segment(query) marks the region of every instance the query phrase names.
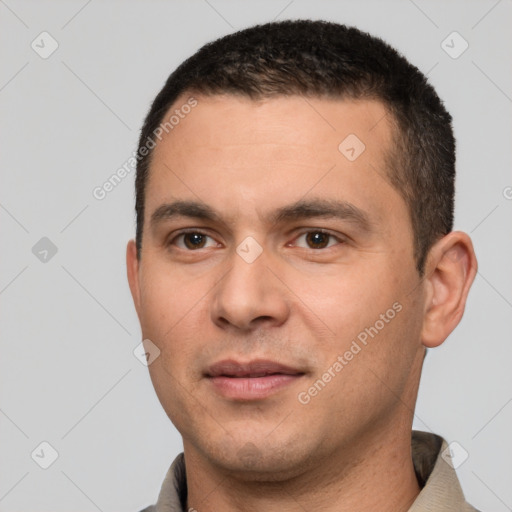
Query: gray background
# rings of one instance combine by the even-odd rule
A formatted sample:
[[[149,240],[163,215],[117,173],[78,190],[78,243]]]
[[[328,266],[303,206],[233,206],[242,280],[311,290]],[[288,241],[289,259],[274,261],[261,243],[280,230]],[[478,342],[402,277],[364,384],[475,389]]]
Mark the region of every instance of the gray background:
[[[0,283],[1,338],[0,365],[0,511],[135,511],[155,501],[168,465],[181,449],[181,439],[161,408],[145,368],[131,353],[140,341],[140,330],[126,280],[125,245],[134,234],[133,172],[100,202],[91,193],[123,165],[135,149],[140,126],[149,104],[171,71],[206,41],[258,22],[303,17],[331,20],[355,25],[386,39],[428,75],[454,117],[458,148],[456,227],[471,234],[480,265],[463,320],[444,345],[431,351],[426,360],[414,428],[434,431],[463,446],[470,456],[457,470],[468,500],[484,511],[512,511],[512,420],[511,325],[512,291],[510,216],[512,206],[511,145],[512,126],[511,25],[512,4],[509,0],[434,2],[426,0],[313,2],[294,0],[237,2],[216,0],[174,1],[30,1],[0,0],[0,46],[3,56],[0,78],[1,159],[0,212],[2,249]],[[46,471],[30,455],[45,440],[57,450],[59,457]],[[455,30],[469,43],[469,48],[455,60],[440,45]],[[48,51],[51,41],[37,38],[47,30],[60,46],[45,60],[30,47],[33,40]],[[40,262],[45,245],[34,247],[42,237],[48,237],[58,250]],[[39,463],[52,454],[39,447]],[[457,52],[462,41],[447,39]]]

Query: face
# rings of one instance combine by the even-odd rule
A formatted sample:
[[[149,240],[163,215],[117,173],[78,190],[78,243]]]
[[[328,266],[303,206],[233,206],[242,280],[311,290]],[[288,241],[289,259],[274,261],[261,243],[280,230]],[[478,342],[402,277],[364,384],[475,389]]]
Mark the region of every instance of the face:
[[[147,186],[141,262],[136,261],[133,240],[128,247],[130,284],[143,333],[161,352],[148,368],[162,406],[183,437],[186,455],[249,478],[287,476],[344,452],[376,433],[410,424],[423,350],[420,342],[423,304],[422,289],[413,256],[413,231],[405,201],[386,179],[385,157],[394,137],[384,106],[376,101],[348,101],[291,97],[258,101],[227,96],[197,97],[197,105],[156,145]],[[175,105],[186,104],[186,96]]]

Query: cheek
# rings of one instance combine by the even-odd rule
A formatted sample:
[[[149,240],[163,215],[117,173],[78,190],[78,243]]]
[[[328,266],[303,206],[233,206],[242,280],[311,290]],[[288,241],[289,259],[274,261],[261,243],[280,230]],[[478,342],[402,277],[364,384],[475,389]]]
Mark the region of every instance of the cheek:
[[[148,262],[149,271],[143,272],[141,278],[141,304],[143,329],[163,334],[184,318],[193,305],[195,295],[194,290],[194,282],[185,279],[177,272],[170,272],[170,268]]]
[[[334,276],[330,276],[320,279],[323,285],[319,286],[320,281],[316,281],[314,286],[303,287],[298,294],[302,293],[305,303],[309,305],[330,328],[334,336],[344,340],[355,337],[359,332],[372,325],[379,320],[381,314],[385,314],[397,300],[399,293],[395,286],[384,278],[378,277],[378,273],[373,273],[371,268],[360,269],[347,267]],[[393,316],[394,310],[389,314]]]
[[[328,371],[341,356],[342,371],[330,370],[341,378],[333,379],[334,385],[329,389],[335,394],[326,393],[323,398],[343,401],[359,394],[351,392],[357,388],[360,392],[371,390],[364,399],[373,401],[372,393],[378,396],[386,389],[380,378],[398,392],[407,377],[411,363],[417,350],[421,321],[417,302],[408,293],[409,289],[403,279],[397,279],[396,275],[376,266],[346,273],[324,283],[323,288],[309,288],[309,299],[304,299],[321,317],[330,330],[328,339],[316,340],[318,351],[322,353],[322,363],[317,369],[316,378]]]
[[[161,373],[166,371],[183,380],[184,373],[190,368],[189,361],[195,360],[195,353],[207,339],[205,332],[209,319],[209,313],[208,304],[209,296],[205,291],[207,283],[204,279],[192,279],[177,272],[171,273],[169,268],[159,268],[156,264],[151,271],[143,275],[141,297],[141,325],[144,338],[148,338],[156,344],[160,350],[159,365],[154,364],[155,368],[150,368],[158,379],[167,377]]]
[[[339,327],[340,335],[333,339],[329,348],[330,352],[324,359],[324,363],[304,388],[307,394],[309,389],[315,396],[310,402],[308,411],[312,414],[322,415],[328,412],[331,421],[340,429],[349,429],[351,424],[357,419],[358,424],[376,421],[384,416],[393,408],[400,405],[400,397],[404,396],[410,377],[412,365],[418,348],[413,339],[418,335],[418,323],[404,304],[394,302],[391,308],[383,309],[384,321],[380,316],[380,307],[377,314],[352,310],[339,319]],[[356,323],[349,315],[357,315],[359,319]]]

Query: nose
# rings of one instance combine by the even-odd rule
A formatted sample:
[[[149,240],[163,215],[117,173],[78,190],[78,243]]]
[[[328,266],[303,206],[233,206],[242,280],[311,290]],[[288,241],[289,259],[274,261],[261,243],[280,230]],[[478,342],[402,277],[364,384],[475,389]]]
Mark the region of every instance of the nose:
[[[280,278],[277,266],[272,264],[272,260],[264,250],[253,262],[242,253],[234,252],[228,264],[230,268],[215,288],[213,294],[211,313],[213,322],[224,329],[229,327],[247,331],[259,328],[265,325],[269,327],[282,325],[289,316],[289,301],[286,293],[287,289]]]

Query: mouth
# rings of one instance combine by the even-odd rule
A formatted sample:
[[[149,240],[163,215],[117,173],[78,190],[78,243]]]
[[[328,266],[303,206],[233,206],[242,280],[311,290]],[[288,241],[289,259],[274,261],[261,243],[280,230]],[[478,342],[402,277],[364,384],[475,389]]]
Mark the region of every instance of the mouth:
[[[298,381],[305,373],[304,371],[269,360],[256,360],[245,363],[232,360],[223,360],[209,367],[205,376],[212,385],[217,393],[226,398],[242,401],[260,400],[278,392]]]

